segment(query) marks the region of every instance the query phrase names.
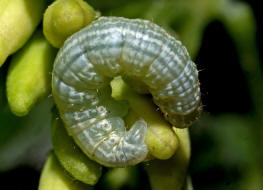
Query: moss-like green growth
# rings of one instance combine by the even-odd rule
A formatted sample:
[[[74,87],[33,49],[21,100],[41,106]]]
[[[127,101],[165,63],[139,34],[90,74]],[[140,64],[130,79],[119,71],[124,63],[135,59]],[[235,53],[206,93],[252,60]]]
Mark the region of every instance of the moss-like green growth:
[[[0,62],[0,66],[2,65],[8,56],[16,51],[23,46],[28,39],[31,35],[40,21],[47,3],[46,4],[46,0],[1,0],[0,3]]]
[[[38,190],[89,190],[93,189],[92,186],[87,185],[80,182],[76,180],[69,176],[60,164],[53,153],[51,153],[48,158],[48,159],[45,164],[44,168],[42,172],[39,185]]]
[[[137,120],[142,117],[147,123],[147,128],[146,143],[150,154],[156,158],[161,159],[167,159],[171,157],[175,152],[178,146],[178,139],[176,135],[173,131],[170,124],[163,118],[161,113],[151,100],[148,97],[138,94],[131,88],[119,77],[117,77],[111,82],[112,90],[112,97],[118,100],[126,100],[129,102],[130,108],[129,112],[125,119],[127,125],[130,126]]]
[[[37,31],[24,47],[17,53],[12,57],[11,64],[8,71],[7,82],[7,96],[10,108],[15,115],[19,116],[23,116],[27,114],[38,99],[46,95],[50,92],[51,88],[50,82],[51,80],[51,76],[50,74],[54,58],[55,58],[56,51],[46,40],[42,34],[41,31]]]
[[[61,120],[59,119],[55,119],[54,117],[52,125],[52,137],[53,147],[56,155],[61,164],[74,178],[87,184],[93,185],[97,183],[101,175],[101,173],[102,167],[98,164],[95,162],[91,160],[79,149],[70,136],[68,136],[67,132]]]
[[[61,47],[66,39],[67,38],[74,33],[87,25],[93,21],[96,17],[96,13],[91,6],[82,0],[57,0],[50,6],[49,6],[44,15],[43,26],[44,35],[47,39],[53,46],[58,48]]]

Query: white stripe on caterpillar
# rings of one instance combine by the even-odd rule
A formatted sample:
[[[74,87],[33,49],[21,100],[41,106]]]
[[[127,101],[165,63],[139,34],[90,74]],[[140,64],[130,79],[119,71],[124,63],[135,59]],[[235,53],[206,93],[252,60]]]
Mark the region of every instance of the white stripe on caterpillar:
[[[63,120],[70,134],[85,153],[92,159],[103,165],[111,167],[123,167],[136,164],[144,160],[148,151],[145,142],[146,129],[147,123],[142,119],[136,122],[128,132],[125,128],[125,124],[122,118],[127,112],[127,106],[111,98],[111,90],[109,84],[113,77],[120,75],[124,78],[133,79],[141,82],[140,86],[146,86],[148,91],[153,95],[154,102],[159,106],[165,117],[169,122],[177,127],[187,127],[200,115],[201,109],[200,93],[197,70],[195,64],[191,61],[186,49],[181,43],[167,33],[163,29],[149,21],[138,19],[130,19],[114,17],[101,17],[88,26],[67,39],[57,56],[55,61],[52,82],[54,98]]]

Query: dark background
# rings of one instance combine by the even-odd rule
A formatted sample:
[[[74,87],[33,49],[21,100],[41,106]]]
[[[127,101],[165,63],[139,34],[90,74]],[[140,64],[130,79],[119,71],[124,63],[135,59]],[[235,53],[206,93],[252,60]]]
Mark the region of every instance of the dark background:
[[[209,114],[215,116],[221,115],[227,113],[237,114],[246,117],[252,111],[253,107],[248,85],[241,67],[239,61],[238,55],[232,40],[220,22],[214,21],[207,27],[203,36],[202,46],[196,60],[198,67],[201,71],[200,74],[201,92],[203,92],[203,97],[202,99],[205,111]],[[201,189],[203,190],[240,189],[236,187],[242,179],[245,169],[237,163],[234,162],[230,164],[216,158],[218,154],[213,149],[222,147],[218,146],[213,138],[217,135],[212,136],[210,132],[203,129],[190,128],[191,134],[192,154],[190,167],[190,171],[194,188],[197,190]],[[261,62],[261,69],[263,69],[262,58],[263,60],[263,16],[259,0],[247,0],[246,2],[250,4],[253,10],[256,19],[257,31],[257,45]],[[205,159],[212,160],[210,164],[200,164],[200,163],[206,153]],[[263,189],[263,185],[259,187],[256,185],[250,188],[245,187],[241,189]],[[217,52],[221,52],[225,56],[220,56]],[[247,139],[244,139],[242,143],[247,143]],[[254,126],[258,128],[263,126]],[[209,158],[213,155],[215,158]],[[218,130],[219,134],[222,131]],[[244,155],[248,157],[249,155]]]
[[[243,72],[239,63],[237,52],[231,39],[220,22],[215,21],[208,25],[203,36],[202,46],[198,55],[195,61],[200,71],[200,78],[202,97],[205,112],[212,115],[218,115],[224,113],[236,113],[241,115],[245,115],[251,112],[252,107],[251,102],[251,98],[248,89],[248,85],[244,77]],[[196,190],[202,189],[230,189],[233,184],[237,183],[242,174],[239,167],[234,165],[227,167],[216,161],[207,168],[197,167],[196,164],[201,155],[205,151],[213,146],[213,139],[209,139],[205,134],[198,133],[198,131],[191,129],[192,151],[192,155],[190,167],[190,173],[192,177],[193,185]],[[37,189],[40,173],[34,169],[26,166],[20,166],[20,167],[4,173],[0,173],[0,181],[1,187],[7,187],[7,189],[17,189],[22,190]],[[260,53],[260,58],[262,61],[263,39],[263,19],[262,8],[259,0],[246,0],[251,6],[255,14],[257,26],[257,33],[258,49]],[[217,52],[222,52],[223,56],[219,56]],[[230,62],[233,64],[228,64]]]

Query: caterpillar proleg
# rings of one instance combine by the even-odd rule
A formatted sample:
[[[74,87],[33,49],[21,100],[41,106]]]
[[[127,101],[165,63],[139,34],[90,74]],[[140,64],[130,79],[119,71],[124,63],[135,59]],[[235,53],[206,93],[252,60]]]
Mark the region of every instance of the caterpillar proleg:
[[[148,151],[144,141],[148,124],[142,119],[134,123],[130,130],[126,131],[123,117],[128,108],[120,102],[111,99],[111,92],[109,84],[112,78],[120,75],[140,83],[139,86],[145,86],[152,95],[154,101],[169,122],[177,127],[187,127],[198,117],[201,111],[200,107],[201,101],[197,70],[186,49],[181,43],[158,26],[150,21],[139,19],[129,19],[117,17],[101,17],[85,28],[69,37],[59,51],[55,61],[52,82],[53,95],[61,116],[70,134],[85,153],[92,159],[103,165],[111,167],[123,167],[136,164],[144,160]]]

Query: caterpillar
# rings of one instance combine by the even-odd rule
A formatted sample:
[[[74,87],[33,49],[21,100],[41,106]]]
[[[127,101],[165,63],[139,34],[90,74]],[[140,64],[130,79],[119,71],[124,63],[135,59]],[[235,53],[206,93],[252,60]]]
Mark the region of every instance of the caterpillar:
[[[123,167],[136,164],[144,160],[148,151],[144,141],[147,129],[147,123],[141,118],[127,131],[123,120],[125,108],[122,103],[111,98],[110,82],[114,77],[119,76],[133,80],[152,94],[154,103],[161,109],[167,121],[177,127],[188,127],[201,113],[201,101],[197,67],[191,60],[186,48],[177,40],[156,24],[146,20],[138,19],[130,19],[118,17],[101,17],[83,29],[69,37],[59,51],[55,60],[52,76],[52,93],[61,116],[69,133],[84,152],[92,159],[105,166],[112,167]]]

